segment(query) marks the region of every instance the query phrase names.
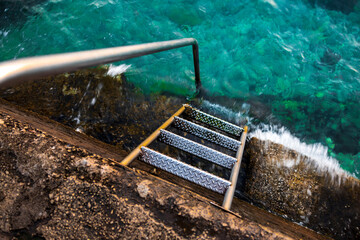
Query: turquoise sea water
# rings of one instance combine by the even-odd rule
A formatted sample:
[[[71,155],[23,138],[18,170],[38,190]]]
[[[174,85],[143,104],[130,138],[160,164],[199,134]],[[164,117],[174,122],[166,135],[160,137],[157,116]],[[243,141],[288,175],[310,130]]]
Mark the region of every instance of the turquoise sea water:
[[[30,56],[117,46],[191,37],[195,38],[199,41],[200,51],[201,76],[204,87],[213,95],[241,99],[266,110],[267,114],[261,121],[273,121],[287,128],[295,135],[307,143],[321,143],[328,148],[328,154],[338,160],[343,168],[360,178],[360,3],[347,13],[316,6],[305,0],[248,0],[212,1],[200,0],[186,1],[102,0],[79,1],[63,0],[42,0],[24,4],[14,1],[3,1],[0,5],[1,16],[0,31],[0,61]],[[191,48],[184,49],[144,57],[125,62],[132,65],[127,74],[128,79],[148,92],[166,91],[178,94],[191,94],[194,84]]]

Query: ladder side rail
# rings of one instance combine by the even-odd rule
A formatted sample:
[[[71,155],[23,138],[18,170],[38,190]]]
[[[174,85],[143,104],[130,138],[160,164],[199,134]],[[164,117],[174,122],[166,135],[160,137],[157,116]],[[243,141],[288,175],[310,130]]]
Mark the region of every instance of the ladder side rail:
[[[232,202],[236,187],[236,185],[241,164],[243,154],[246,140],[246,136],[248,131],[248,127],[246,126],[245,125],[241,138],[241,144],[237,152],[236,158],[237,160],[232,170],[230,178],[231,186],[227,189],[223,202],[222,207],[227,210],[230,210]]]
[[[136,148],[126,157],[121,161],[121,164],[126,166],[130,164],[136,157],[138,157],[141,151],[141,147],[145,146],[146,147],[147,146],[155,140],[160,134],[160,130],[163,129],[167,128],[170,124],[171,125],[175,118],[175,117],[180,115],[185,109],[185,107],[183,106],[175,113],[165,122],[157,129],[146,139]]]
[[[192,38],[185,38],[183,39],[158,42],[126,46],[100,49],[67,53],[55,54],[35,57],[31,57],[7,61],[0,63],[0,87],[15,85],[24,81],[55,74],[73,71],[83,68],[96,66],[101,64],[105,64],[124,60],[178,48],[192,45],[193,49],[193,55],[195,75],[195,81],[197,93],[201,90],[198,44],[196,39]]]

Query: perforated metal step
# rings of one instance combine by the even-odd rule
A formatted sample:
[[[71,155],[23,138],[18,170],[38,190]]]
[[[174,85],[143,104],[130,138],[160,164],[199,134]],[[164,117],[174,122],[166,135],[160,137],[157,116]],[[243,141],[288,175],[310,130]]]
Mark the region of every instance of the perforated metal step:
[[[221,134],[201,126],[184,119],[177,117],[176,116],[173,123],[175,127],[181,129],[181,130],[199,137],[229,149],[235,151],[239,148],[241,142]]]
[[[230,182],[226,180],[216,176],[194,167],[162,154],[146,147],[141,147],[142,152],[140,156],[141,160],[154,166],[190,181],[223,195],[231,184]]]
[[[230,123],[218,118],[203,112],[188,105],[185,105],[185,109],[184,113],[191,118],[198,121],[206,124],[213,127],[236,136],[240,137],[244,129],[231,123]]]
[[[231,169],[236,162],[236,158],[230,156],[222,153],[200,144],[170,132],[162,129],[160,131],[159,140],[169,145],[194,155],[224,167]]]
[[[230,209],[236,186],[246,139],[248,129],[245,125],[244,129],[220,119],[200,111],[185,104],[136,148],[120,163],[126,166],[139,156],[141,160],[156,167],[199,185],[221,194],[225,194],[223,204],[224,209]],[[147,147],[155,139],[188,153],[219,165],[226,168],[231,169],[230,181],[224,179],[158,152]],[[236,152],[236,158],[210,148],[186,138],[165,130],[171,124],[178,129]],[[191,119],[195,119],[194,123],[179,117],[184,112]],[[241,136],[241,141],[229,137],[224,135],[225,132],[237,136]],[[205,124],[202,126],[195,124],[200,122]],[[205,126],[211,126],[213,130],[208,129]],[[220,132],[213,131],[220,130]]]

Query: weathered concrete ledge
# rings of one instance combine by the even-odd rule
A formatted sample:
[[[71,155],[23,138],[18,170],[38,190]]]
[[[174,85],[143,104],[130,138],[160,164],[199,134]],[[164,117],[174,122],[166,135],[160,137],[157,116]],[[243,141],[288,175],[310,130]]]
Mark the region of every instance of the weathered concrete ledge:
[[[339,239],[360,239],[360,184],[359,180],[342,174],[330,173],[326,171],[317,170],[313,160],[307,157],[287,148],[282,145],[266,141],[262,141],[253,137],[247,145],[245,156],[248,160],[246,164],[246,177],[244,191],[247,196],[259,205],[277,214],[327,235]]]
[[[146,173],[114,164],[114,160],[122,157],[122,153],[118,154],[110,146],[104,151],[101,144],[88,143],[93,139],[75,132],[68,135],[66,128],[55,124],[56,130],[49,128],[52,121],[42,124],[40,119],[34,123],[39,128],[32,127],[31,117],[18,121],[12,116],[21,113],[2,107],[0,111],[0,239],[35,236],[48,239],[219,239],[325,239],[314,232],[258,209],[244,202],[238,203],[243,205],[243,210],[238,216],[224,211],[211,204],[208,199],[192,192]],[[54,136],[57,132],[70,141],[64,141]],[[53,134],[41,129],[48,128]],[[82,147],[76,146],[77,139]],[[103,152],[107,157],[100,156]]]

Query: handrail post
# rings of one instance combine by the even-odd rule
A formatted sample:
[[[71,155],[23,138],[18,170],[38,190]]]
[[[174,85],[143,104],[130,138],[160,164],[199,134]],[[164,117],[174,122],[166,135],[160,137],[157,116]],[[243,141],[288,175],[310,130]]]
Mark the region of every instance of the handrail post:
[[[200,74],[199,57],[199,50],[198,43],[195,39],[195,41],[192,46],[193,52],[194,67],[195,75],[196,95],[197,93],[198,95],[201,91],[202,87],[200,78]]]

